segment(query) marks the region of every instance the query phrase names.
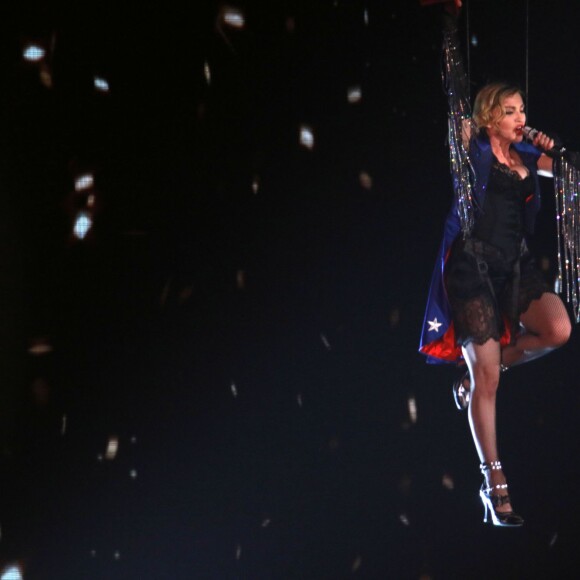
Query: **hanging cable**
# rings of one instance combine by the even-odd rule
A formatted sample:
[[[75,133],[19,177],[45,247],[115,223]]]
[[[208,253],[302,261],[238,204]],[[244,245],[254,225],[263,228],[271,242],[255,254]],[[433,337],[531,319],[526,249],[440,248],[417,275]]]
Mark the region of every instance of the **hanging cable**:
[[[466,45],[467,67],[467,96],[470,102],[471,100],[471,67],[470,48],[471,44],[470,31],[470,22],[469,7],[470,3],[469,0],[466,0],[465,8],[466,12]]]
[[[530,24],[530,7],[529,0],[526,0],[526,21],[525,44],[525,85],[526,103],[526,107],[527,115],[529,116],[529,53],[529,46]]]

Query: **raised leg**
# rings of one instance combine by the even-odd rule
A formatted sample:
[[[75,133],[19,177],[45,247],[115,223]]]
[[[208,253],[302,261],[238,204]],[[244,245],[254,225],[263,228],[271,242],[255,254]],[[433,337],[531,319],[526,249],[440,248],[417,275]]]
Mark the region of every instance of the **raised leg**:
[[[532,301],[527,311],[522,314],[520,319],[527,332],[519,335],[514,344],[504,347],[502,351],[502,363],[508,367],[527,362],[540,357],[565,344],[569,338],[571,331],[571,324],[569,316],[561,299],[555,294],[545,293],[537,300]]]

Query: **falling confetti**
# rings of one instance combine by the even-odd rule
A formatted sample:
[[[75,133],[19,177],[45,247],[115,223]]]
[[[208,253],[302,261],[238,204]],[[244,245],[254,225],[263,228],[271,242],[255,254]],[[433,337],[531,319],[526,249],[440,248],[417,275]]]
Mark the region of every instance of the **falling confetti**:
[[[109,84],[107,80],[101,77],[95,76],[93,81],[94,85],[94,87],[98,92],[107,93],[109,92],[110,88]]]
[[[207,84],[210,85],[211,83],[211,72],[209,64],[206,60],[204,63],[204,74]]]
[[[302,407],[303,403],[302,396],[300,393],[297,396],[297,402],[300,407]]]
[[[355,572],[359,570],[361,566],[362,562],[362,558],[359,556],[357,556],[354,561],[352,567],[352,572]]]
[[[245,23],[245,19],[242,11],[236,8],[230,7],[224,7],[222,14],[223,22],[231,27],[240,29],[244,27]]]
[[[239,543],[236,547],[236,552],[235,554],[236,560],[240,560],[242,552],[242,548],[240,544]]]
[[[314,145],[314,137],[312,129],[307,125],[301,125],[299,133],[300,143],[303,146],[308,149],[313,149]]]
[[[549,543],[549,547],[552,548],[555,544],[558,538],[558,533],[556,532],[554,532],[551,538]]]
[[[410,396],[408,399],[408,408],[409,416],[411,423],[415,424],[417,421],[417,409],[416,400],[414,396]]]
[[[262,524],[261,524],[263,528],[268,527],[271,521],[269,518],[265,518],[262,522]]]
[[[46,51],[43,47],[34,44],[30,44],[25,47],[23,53],[23,58],[30,62],[38,62],[42,60],[46,55]]]
[[[119,560],[121,556],[119,551],[115,551],[113,555],[113,556],[115,560]]]
[[[67,425],[67,417],[65,413],[62,418],[61,434],[63,437],[66,433]]]
[[[119,445],[119,439],[115,436],[111,436],[109,439],[105,456],[106,460],[114,460],[117,454]]]
[[[331,350],[331,346],[327,338],[326,337],[322,332],[320,335],[320,337],[322,342],[326,349],[330,351]]]
[[[230,387],[231,389],[231,391],[234,397],[237,397],[238,395],[237,387],[236,387],[235,383],[232,382]]]
[[[10,565],[1,572],[0,580],[23,580],[22,572],[19,566],[14,565]]]
[[[406,514],[401,514],[399,517],[399,521],[404,525],[408,527],[409,525],[410,527],[410,522]]]
[[[365,171],[361,171],[359,175],[359,180],[361,187],[362,187],[369,190],[372,189],[373,183],[372,177]]]
[[[76,177],[74,185],[77,192],[84,191],[91,188],[94,184],[94,177],[92,173],[86,173]]]
[[[444,474],[442,478],[442,484],[445,489],[452,490],[454,489],[454,481],[451,475],[448,474]]]
[[[38,337],[31,339],[30,344],[28,351],[31,355],[38,356],[44,355],[49,353],[53,350],[52,346],[47,338],[43,337]]]
[[[39,77],[41,82],[45,87],[49,89],[53,87],[53,77],[52,72],[49,66],[44,63],[40,66]]]
[[[89,213],[82,211],[77,214],[73,229],[74,234],[79,240],[83,240],[87,235],[93,224],[92,219]]]
[[[368,27],[369,23],[369,16],[368,9],[365,8],[363,15],[364,19],[364,22]]]
[[[362,91],[360,86],[353,86],[348,88],[347,93],[347,98],[348,102],[352,104],[360,102],[362,98]]]
[[[471,44],[473,47],[477,47],[478,45],[478,39],[476,35],[472,35],[471,40]]]
[[[131,470],[130,470],[129,474],[132,479],[136,479],[138,474],[137,475],[137,470],[133,469]]]
[[[252,183],[252,190],[255,195],[258,193],[259,188],[260,184],[260,180],[258,176],[255,176]]]

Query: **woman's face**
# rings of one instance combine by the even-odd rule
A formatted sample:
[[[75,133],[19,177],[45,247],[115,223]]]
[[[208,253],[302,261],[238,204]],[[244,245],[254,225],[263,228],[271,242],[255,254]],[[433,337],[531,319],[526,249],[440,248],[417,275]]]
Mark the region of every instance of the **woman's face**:
[[[523,127],[525,126],[526,118],[523,100],[519,93],[507,96],[501,101],[501,107],[504,114],[503,118],[498,122],[489,126],[488,129],[490,135],[494,135],[504,141],[511,142],[520,142],[523,138]]]

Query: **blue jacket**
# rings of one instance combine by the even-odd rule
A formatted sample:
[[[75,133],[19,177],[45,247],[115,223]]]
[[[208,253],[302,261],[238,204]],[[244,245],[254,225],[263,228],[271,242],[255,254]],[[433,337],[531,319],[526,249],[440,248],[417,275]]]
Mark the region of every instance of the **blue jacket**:
[[[453,203],[445,222],[443,238],[437,258],[431,281],[420,343],[419,351],[427,356],[427,362],[433,363],[458,362],[462,357],[461,350],[455,340],[451,311],[444,285],[444,265],[453,241],[461,234],[460,220],[457,210],[457,201],[455,197]],[[475,176],[473,191],[475,206],[475,221],[483,206],[488,179],[493,162],[493,155],[487,133],[482,133],[471,140],[469,153]],[[537,161],[541,154],[537,148],[525,141],[512,145],[533,177],[535,186],[535,193],[526,200],[525,217],[525,235],[533,234],[536,216],[540,207],[540,190],[537,172]],[[509,336],[503,336],[503,342],[509,342]]]

